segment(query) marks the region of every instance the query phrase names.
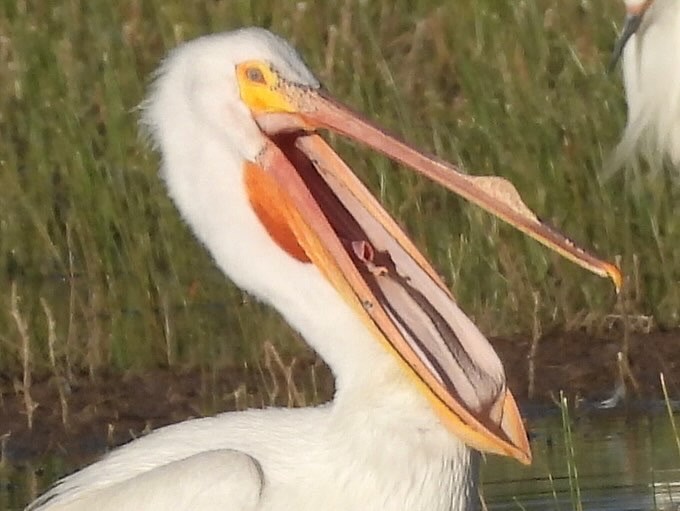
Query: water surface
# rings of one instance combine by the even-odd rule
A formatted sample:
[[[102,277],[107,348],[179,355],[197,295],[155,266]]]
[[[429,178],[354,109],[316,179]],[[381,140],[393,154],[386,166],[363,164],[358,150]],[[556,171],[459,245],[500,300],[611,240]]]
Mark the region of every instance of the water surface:
[[[530,467],[524,467],[512,461],[497,457],[488,457],[483,468],[483,490],[486,507],[490,510],[562,510],[581,509],[591,511],[617,510],[621,511],[680,510],[680,451],[668,416],[662,413],[628,416],[598,412],[572,419],[570,443],[559,411],[549,412],[543,410],[540,417],[529,420],[534,461]],[[0,510],[19,510],[57,478],[75,468],[65,454],[18,467],[0,467]],[[680,424],[680,416],[676,415],[676,423]]]
[[[670,419],[664,414],[624,416],[600,412],[574,419],[571,424],[571,443],[563,425],[561,414],[557,411],[530,423],[534,461],[530,467],[522,467],[504,458],[490,459],[484,468],[484,495],[489,510],[561,510],[580,509],[594,511],[617,510],[623,511],[680,510],[680,449],[677,445]],[[675,423],[680,425],[680,417],[676,414]]]

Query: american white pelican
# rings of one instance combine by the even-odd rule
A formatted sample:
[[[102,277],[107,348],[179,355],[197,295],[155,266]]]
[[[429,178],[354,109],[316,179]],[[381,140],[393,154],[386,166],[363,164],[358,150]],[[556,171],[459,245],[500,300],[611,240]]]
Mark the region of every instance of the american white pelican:
[[[638,152],[654,165],[659,165],[665,158],[680,169],[680,2],[676,0],[625,0],[627,14],[623,29],[613,52],[612,65],[622,56],[623,77],[628,107],[628,118],[626,128],[615,154],[615,166],[619,167]]]
[[[591,256],[539,222],[523,204],[510,184],[498,178],[474,178],[458,173],[454,167],[417,151],[331,99],[287,42],[262,29],[253,28],[204,37],[180,46],[165,60],[144,108],[144,120],[162,156],[162,174],[178,208],[222,269],[238,285],[276,308],[326,360],[337,379],[334,401],[314,408],[251,410],[192,420],[157,430],[107,455],[104,459],[64,479],[29,508],[35,510],[270,510],[274,511],[335,510],[456,510],[470,508],[476,500],[477,450],[509,455],[526,464],[532,459],[521,417],[506,383],[502,365],[486,339],[456,305],[448,289],[412,243],[315,130],[326,127],[364,143],[408,165],[497,214],[592,271],[621,283],[617,268]]]

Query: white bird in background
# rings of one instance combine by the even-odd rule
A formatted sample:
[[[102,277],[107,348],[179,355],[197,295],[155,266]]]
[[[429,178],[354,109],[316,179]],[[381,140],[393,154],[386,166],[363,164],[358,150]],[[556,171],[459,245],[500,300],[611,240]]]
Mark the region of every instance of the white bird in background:
[[[627,124],[622,138],[615,152],[612,166],[618,169],[638,153],[658,168],[666,159],[674,165],[680,169],[680,0],[624,0],[627,14],[623,29],[613,51],[611,67],[622,57],[624,83],[628,108]]]
[[[527,464],[531,456],[523,424],[499,359],[486,339],[458,307],[444,283],[391,217],[315,131],[328,128],[365,144],[413,168],[499,216],[588,269],[620,284],[619,269],[584,252],[563,236],[542,224],[523,204],[513,187],[505,179],[464,176],[452,166],[416,150],[330,98],[288,43],[265,30],[252,28],[204,37],[180,46],[166,58],[144,107],[144,120],[162,157],[162,173],[170,193],[183,216],[223,270],[236,284],[276,308],[326,361],[337,379],[334,401],[318,407],[235,412],[185,422],[157,430],[110,453],[100,461],[62,480],[29,507],[33,510],[142,510],[245,511],[390,510],[431,511],[469,509],[477,501],[477,450],[507,455]]]

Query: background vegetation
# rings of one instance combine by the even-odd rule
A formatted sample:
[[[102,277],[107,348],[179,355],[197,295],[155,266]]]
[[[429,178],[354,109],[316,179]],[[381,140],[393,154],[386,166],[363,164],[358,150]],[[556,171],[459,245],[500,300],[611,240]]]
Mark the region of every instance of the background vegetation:
[[[465,167],[469,173],[504,175],[516,184],[526,202],[545,219],[600,254],[619,258],[629,283],[624,296],[632,313],[650,315],[662,328],[680,324],[680,186],[672,186],[675,174],[663,170],[618,172],[605,180],[601,173],[626,120],[619,74],[605,71],[623,9],[620,1],[519,0],[515,1],[347,0],[337,2],[214,0],[202,2],[163,0],[106,2],[18,0],[0,3],[0,375],[9,377],[29,374],[87,372],[198,364],[221,367],[255,361],[268,339],[292,352],[303,349],[279,318],[229,284],[180,220],[157,176],[157,158],[138,136],[136,108],[143,98],[150,76],[167,50],[194,36],[246,25],[266,26],[293,41],[309,65],[335,95],[411,141]],[[434,260],[466,310],[489,335],[529,332],[534,328],[577,328],[617,312],[612,286],[550,253],[474,207],[361,148],[336,141],[342,154]]]

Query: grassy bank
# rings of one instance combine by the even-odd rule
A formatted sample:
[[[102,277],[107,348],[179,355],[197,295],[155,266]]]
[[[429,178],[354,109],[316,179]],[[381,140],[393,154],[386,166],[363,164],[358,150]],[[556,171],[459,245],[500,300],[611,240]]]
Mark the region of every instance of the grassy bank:
[[[463,165],[472,174],[501,174],[514,182],[530,207],[575,239],[609,257],[619,256],[630,283],[626,294],[630,313],[651,315],[663,327],[680,324],[680,190],[669,173],[619,173],[605,182],[598,176],[626,121],[619,76],[604,73],[621,14],[619,2],[532,0],[502,4],[489,0],[446,2],[429,1],[251,2],[236,0],[199,3],[149,1],[95,2],[68,0],[60,2],[4,2],[0,8],[0,281],[0,371],[7,375],[53,372],[68,377],[69,372],[185,364],[227,365],[255,359],[268,339],[287,350],[301,349],[280,319],[227,283],[179,219],[157,176],[157,160],[137,134],[137,111],[151,73],[168,48],[199,34],[253,24],[269,27],[294,42],[311,67],[334,94],[416,144]],[[531,332],[536,325],[567,328],[617,312],[612,286],[552,254],[473,207],[360,148],[339,143],[340,151],[433,259],[466,310],[487,333]]]

